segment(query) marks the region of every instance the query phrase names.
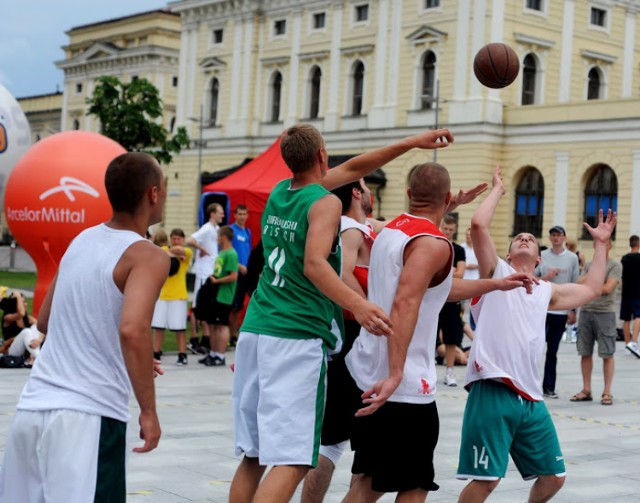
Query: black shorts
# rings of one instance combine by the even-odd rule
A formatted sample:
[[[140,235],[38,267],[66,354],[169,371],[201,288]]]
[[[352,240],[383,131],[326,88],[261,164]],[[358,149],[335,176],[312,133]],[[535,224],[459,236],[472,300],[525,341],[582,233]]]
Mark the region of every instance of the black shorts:
[[[217,325],[228,326],[230,313],[232,309],[232,305],[228,304],[223,304],[216,301],[213,306],[212,311],[205,321],[210,324]]]
[[[461,303],[457,302],[446,302],[440,310],[438,327],[442,332],[442,340],[445,345],[460,345],[463,338],[463,324],[461,315],[462,311]]]
[[[434,481],[434,471],[433,458],[439,435],[439,421],[437,408],[435,402],[428,404],[413,404],[388,402],[373,414],[355,419],[351,442],[355,454],[352,469],[352,474],[364,474],[371,477],[371,486],[374,491],[383,492],[394,492],[421,489],[428,491],[436,491],[439,487]]]
[[[361,392],[355,385],[345,364],[344,357],[351,347],[360,330],[360,325],[354,320],[345,320],[345,339],[342,351],[328,363],[327,378],[327,390],[321,440],[322,445],[333,445],[341,442],[350,439],[353,425],[355,412],[362,406]]]
[[[243,308],[248,286],[247,276],[239,273],[237,278],[235,294],[232,304],[232,310],[240,310]]]
[[[625,296],[621,298],[620,311],[620,319],[624,321],[630,321],[636,318],[640,318],[640,298],[636,298]]]

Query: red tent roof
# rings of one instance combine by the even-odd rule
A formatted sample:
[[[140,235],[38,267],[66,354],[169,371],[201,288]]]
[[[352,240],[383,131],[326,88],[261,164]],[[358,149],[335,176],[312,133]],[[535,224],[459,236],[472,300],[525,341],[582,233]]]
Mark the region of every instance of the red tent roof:
[[[202,190],[203,193],[223,193],[229,198],[231,212],[239,204],[245,204],[249,211],[249,218],[246,226],[251,229],[254,246],[260,238],[260,221],[268,197],[275,184],[284,179],[291,178],[292,174],[282,158],[280,150],[280,136],[267,150],[235,172],[222,179],[204,186]],[[228,215],[229,221],[232,222],[232,215]]]

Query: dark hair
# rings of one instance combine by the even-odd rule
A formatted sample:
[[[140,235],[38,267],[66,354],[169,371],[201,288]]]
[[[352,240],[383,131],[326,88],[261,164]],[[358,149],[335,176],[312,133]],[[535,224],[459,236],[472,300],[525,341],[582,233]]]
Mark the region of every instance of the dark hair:
[[[239,204],[235,207],[234,212],[235,213],[236,213],[240,210],[243,210],[248,211],[248,207],[244,204]]]
[[[170,236],[178,236],[184,238],[185,236],[185,235],[184,231],[180,228],[175,228],[171,231]]]
[[[140,204],[145,192],[151,187],[155,186],[160,187],[162,178],[162,173],[156,159],[149,154],[138,152],[127,152],[113,159],[108,166],[105,175],[105,186],[109,201],[114,212],[134,213]]]
[[[233,240],[234,232],[233,228],[227,225],[220,227],[218,231],[218,235],[221,235],[225,237],[231,241]]]
[[[289,168],[294,174],[308,170],[314,165],[317,153],[324,146],[324,141],[319,131],[313,126],[306,124],[299,124],[289,128],[283,133],[280,144],[280,148],[283,159]]]
[[[342,214],[346,213],[349,209],[351,205],[352,201],[352,193],[353,189],[357,189],[361,194],[363,191],[362,186],[360,180],[353,182],[349,183],[334,189],[331,192],[339,198],[342,204]]]
[[[209,218],[212,212],[213,213],[217,211],[218,207],[222,208],[222,205],[214,202],[215,203],[210,203],[206,208],[206,213]]]
[[[630,247],[638,247],[640,244],[640,237],[637,235],[631,235],[629,239],[629,243]]]
[[[443,217],[442,222],[444,224],[445,224],[449,225],[454,224],[457,226],[457,218],[453,215],[451,214],[447,214]]]

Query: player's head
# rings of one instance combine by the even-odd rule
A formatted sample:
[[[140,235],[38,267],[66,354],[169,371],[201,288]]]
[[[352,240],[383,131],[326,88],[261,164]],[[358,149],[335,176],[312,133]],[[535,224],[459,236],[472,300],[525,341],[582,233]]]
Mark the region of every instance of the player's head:
[[[457,230],[457,219],[452,214],[448,214],[443,217],[440,225],[440,229],[445,236],[449,241],[453,241],[455,235]]]
[[[295,174],[309,170],[319,161],[326,169],[328,161],[328,155],[325,148],[325,142],[320,132],[313,126],[306,124],[299,124],[289,128],[283,133],[280,144],[281,153],[284,160],[291,171]]]
[[[507,256],[507,261],[511,262],[516,258],[524,257],[535,262],[536,266],[540,261],[540,245],[538,240],[533,234],[527,233],[518,233],[512,240],[509,245]]]
[[[232,243],[234,233],[233,229],[229,226],[225,226],[220,227],[218,231],[218,241],[219,245],[227,243]]]
[[[632,248],[637,248],[639,245],[640,247],[640,237],[637,235],[631,235],[629,239],[629,246]]]
[[[342,204],[342,215],[348,212],[354,202],[354,196],[359,194],[360,203],[359,203],[365,215],[369,215],[372,209],[371,202],[371,194],[363,179],[346,184],[340,187],[333,189],[331,192],[339,198]]]
[[[248,210],[247,206],[243,204],[238,204],[234,210],[234,219],[235,223],[241,227],[245,227],[244,226],[248,217]]]
[[[450,187],[451,183],[449,174],[447,170],[443,165],[433,162],[426,163],[417,165],[412,168],[409,174],[409,186],[408,193],[412,207],[427,207],[436,210],[445,210],[451,199]]]
[[[219,225],[224,220],[225,214],[224,210],[221,204],[213,202],[209,204],[206,209],[206,212],[209,218],[209,221],[217,225]]]
[[[183,243],[185,238],[185,234],[183,230],[180,228],[175,228],[171,231],[170,235],[171,243],[172,246],[181,246]]]
[[[113,159],[108,166],[105,175],[105,187],[109,200],[114,212],[132,214],[136,213],[145,201],[154,206],[150,224],[160,222],[166,194],[164,179],[160,166],[154,157],[148,154],[139,152],[127,152]]]

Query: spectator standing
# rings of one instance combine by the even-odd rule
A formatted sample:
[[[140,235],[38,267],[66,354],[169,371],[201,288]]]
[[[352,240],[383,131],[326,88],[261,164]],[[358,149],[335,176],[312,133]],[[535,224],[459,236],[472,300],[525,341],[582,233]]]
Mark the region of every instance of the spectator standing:
[[[209,279],[215,288],[215,297],[205,316],[205,321],[209,324],[210,344],[211,349],[208,355],[198,362],[208,366],[226,366],[226,360],[225,354],[229,341],[229,318],[235,293],[238,274],[238,255],[232,245],[234,232],[230,226],[222,226],[218,232],[218,240],[219,252],[215,261],[213,274]]]
[[[552,247],[541,252],[541,260],[536,273],[543,279],[555,284],[575,283],[579,276],[579,261],[577,255],[569,250],[564,246],[566,239],[566,231],[562,226],[556,225],[549,230],[549,237]],[[546,343],[547,347],[544,367],[543,392],[545,397],[557,399],[559,395],[555,392],[556,384],[557,356],[559,344],[566,329],[567,322],[569,318],[569,310],[549,310],[546,319]],[[573,310],[570,323],[575,323],[575,310]]]
[[[246,227],[246,222],[249,216],[248,208],[244,205],[238,205],[234,211],[234,221],[230,226],[233,231],[233,247],[237,253],[238,257],[238,276],[235,295],[232,305],[232,309],[229,318],[230,345],[235,347],[238,334],[238,324],[245,302],[245,298],[247,294],[247,279],[249,257],[252,249],[252,239],[251,230]]]
[[[577,347],[578,353],[581,357],[581,370],[583,382],[582,390],[572,397],[570,401],[592,401],[592,395],[591,381],[593,366],[593,354],[595,341],[598,346],[598,354],[603,362],[604,389],[601,398],[601,405],[613,405],[612,386],[615,368],[614,357],[617,336],[616,325],[615,291],[620,281],[622,273],[622,267],[621,263],[610,258],[609,253],[612,247],[610,238],[607,243],[606,268],[605,279],[601,295],[580,308],[580,314],[578,318],[578,330]],[[588,262],[585,266],[583,275],[578,279],[578,283],[582,283],[592,263]]]
[[[623,322],[623,332],[626,349],[640,359],[640,350],[638,347],[638,337],[640,333],[640,237],[637,235],[632,235],[629,240],[630,251],[622,257],[621,261],[622,265],[622,291],[620,313],[620,317]]]
[[[83,230],[69,245],[41,306],[37,328],[47,335],[47,340],[22,392],[4,450],[5,455],[0,474],[0,502],[44,501],[67,502],[104,501],[122,503],[126,502],[126,429],[130,416],[129,402],[132,388],[139,407],[139,434],[144,446],[133,448],[134,452],[149,452],[157,447],[161,434],[155,399],[154,375],[162,370],[153,360],[151,338],[149,332],[154,305],[169,271],[170,256],[145,238],[147,228],[161,220],[166,194],[163,173],[154,157],[140,152],[129,152],[116,157],[106,168],[105,185],[114,216],[108,222]]]
[[[465,269],[463,279],[472,280],[479,279],[478,261],[473,246],[473,242],[471,238],[471,229],[467,228],[465,232],[465,242],[461,244],[465,252]],[[475,322],[469,308],[469,301],[463,301],[463,321],[465,322],[464,331],[471,340],[473,339],[473,332],[475,329]]]
[[[217,232],[226,215],[223,208],[219,203],[210,203],[206,209],[207,221],[193,234],[185,239],[185,244],[196,249],[195,258],[192,267],[192,271],[195,275],[193,298],[190,317],[191,325],[191,338],[188,347],[193,354],[203,353],[201,346],[209,346],[209,334],[206,322],[196,319],[195,310],[198,291],[204,283],[213,273],[215,261],[218,251]],[[198,326],[201,322],[203,334],[201,341],[198,340]]]
[[[163,286],[155,306],[151,326],[153,331],[154,345],[154,359],[161,360],[164,331],[168,330],[175,333],[179,351],[176,365],[184,365],[188,363],[186,352],[186,329],[188,296],[186,278],[187,272],[191,262],[193,251],[189,248],[184,246],[185,235],[183,229],[177,228],[172,230],[169,237],[171,246],[162,246],[163,250],[180,262],[176,273],[168,277]]]

